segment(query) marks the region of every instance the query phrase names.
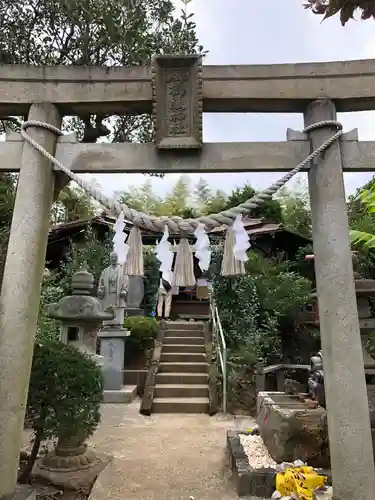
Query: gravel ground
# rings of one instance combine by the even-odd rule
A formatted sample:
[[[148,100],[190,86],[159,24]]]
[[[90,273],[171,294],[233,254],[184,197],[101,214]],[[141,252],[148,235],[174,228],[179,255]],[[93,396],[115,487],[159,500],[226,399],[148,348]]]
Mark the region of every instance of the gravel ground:
[[[267,449],[263,442],[262,438],[256,435],[252,435],[240,434],[239,437],[242,446],[248,458],[249,463],[252,468],[271,467],[276,467],[276,463],[269,454]]]

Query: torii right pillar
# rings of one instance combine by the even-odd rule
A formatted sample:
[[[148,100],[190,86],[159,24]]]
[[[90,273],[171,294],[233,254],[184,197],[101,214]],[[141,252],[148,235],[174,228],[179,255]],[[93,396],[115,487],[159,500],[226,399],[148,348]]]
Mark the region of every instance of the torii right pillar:
[[[369,500],[374,497],[375,487],[375,477],[374,458],[362,349],[355,292],[346,202],[341,159],[340,142],[338,141],[312,162],[308,176],[312,218],[312,228],[315,259],[315,269],[320,321],[321,342],[324,355],[325,386],[334,500]],[[334,103],[328,99],[310,102],[305,112],[305,126],[325,120],[336,120],[336,109]],[[309,133],[312,150],[318,147],[334,133],[334,127],[325,127]]]

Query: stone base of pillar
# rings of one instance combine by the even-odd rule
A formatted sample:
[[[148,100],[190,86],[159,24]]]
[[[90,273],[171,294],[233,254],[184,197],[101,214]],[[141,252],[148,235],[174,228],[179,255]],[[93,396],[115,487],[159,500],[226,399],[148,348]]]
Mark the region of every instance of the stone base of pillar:
[[[136,385],[132,386],[124,386],[119,390],[103,390],[103,403],[113,403],[111,404],[120,403],[130,403],[134,400],[137,395],[137,386]]]
[[[96,455],[92,449],[86,448],[85,453],[74,457],[61,457],[57,455],[55,451],[36,461],[32,474],[34,478],[51,484],[55,486],[85,493],[89,493],[99,474],[108,464],[113,458],[107,455]]]
[[[17,483],[16,488],[14,495],[10,498],[1,498],[0,500],[36,500],[36,491],[32,486],[28,485],[22,485],[18,484]]]
[[[90,448],[88,448],[86,444],[81,445],[81,446],[73,448],[56,449],[47,454],[42,460],[39,466],[42,469],[48,470],[51,472],[60,472],[58,471],[70,472],[78,470],[83,470],[95,466],[99,460],[94,450]]]
[[[314,492],[313,493],[313,500],[332,500],[333,498],[333,490],[331,486],[329,486],[326,488],[317,490]]]
[[[128,316],[128,317],[135,316],[144,316],[144,310],[140,308],[135,308],[125,308],[125,317]]]

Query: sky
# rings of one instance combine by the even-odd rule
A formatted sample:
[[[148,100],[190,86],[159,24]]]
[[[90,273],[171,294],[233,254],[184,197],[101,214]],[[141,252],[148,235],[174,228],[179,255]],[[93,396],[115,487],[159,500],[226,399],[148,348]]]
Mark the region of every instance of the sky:
[[[303,0],[192,0],[188,5],[188,10],[195,13],[198,37],[205,49],[209,52],[203,63],[217,65],[294,63],[375,58],[374,21],[351,21],[343,28],[337,16],[321,23],[321,18],[302,8]],[[275,141],[286,140],[286,128],[303,129],[303,119],[301,114],[252,114],[204,113],[203,118],[203,137],[205,142],[258,141]],[[190,175],[192,183],[196,183],[203,176],[213,188],[229,192],[248,183],[257,189],[265,188],[280,177],[281,173],[228,173],[223,181],[223,174]],[[338,117],[346,131],[357,127],[360,140],[375,140],[375,112],[340,113]],[[124,174],[120,175],[100,175],[95,178],[107,194],[117,191],[126,190],[132,185],[139,186],[146,181],[145,175]],[[345,178],[346,194],[350,194],[372,177],[371,173],[346,173]],[[161,195],[166,194],[178,178],[178,174],[172,174],[153,181],[154,190]],[[288,186],[293,189],[293,181]]]

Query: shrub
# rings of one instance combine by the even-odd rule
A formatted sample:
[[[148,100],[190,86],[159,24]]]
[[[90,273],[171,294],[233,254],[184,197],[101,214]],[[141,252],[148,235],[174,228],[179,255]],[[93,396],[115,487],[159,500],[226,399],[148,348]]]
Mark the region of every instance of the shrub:
[[[131,331],[129,338],[130,341],[138,346],[139,350],[145,350],[151,346],[158,333],[160,328],[158,323],[155,319],[151,317],[137,316],[125,318],[124,327]]]
[[[228,349],[228,400],[238,402],[250,409],[255,402],[254,367],[280,362],[282,354],[282,332],[293,327],[295,312],[310,299],[311,285],[309,280],[303,277],[299,273],[291,271],[290,263],[265,258],[255,252],[249,252],[249,260],[246,265],[247,275],[228,278],[220,275],[220,252],[213,252],[212,267],[212,272],[214,276],[214,296],[218,309]]]
[[[64,438],[78,435],[85,439],[92,435],[100,421],[100,407],[103,385],[100,367],[88,356],[73,347],[54,340],[48,340],[35,344],[29,387],[27,407],[27,416],[36,434],[29,462],[22,475],[21,482],[27,481],[38,453],[40,443],[42,439],[55,437]]]
[[[145,284],[145,290],[143,302],[143,306],[145,315],[150,316],[155,309],[156,305],[158,288],[159,287],[160,275],[159,269],[160,265],[159,261],[157,260],[154,248],[144,248],[144,257],[145,279],[144,286]]]

